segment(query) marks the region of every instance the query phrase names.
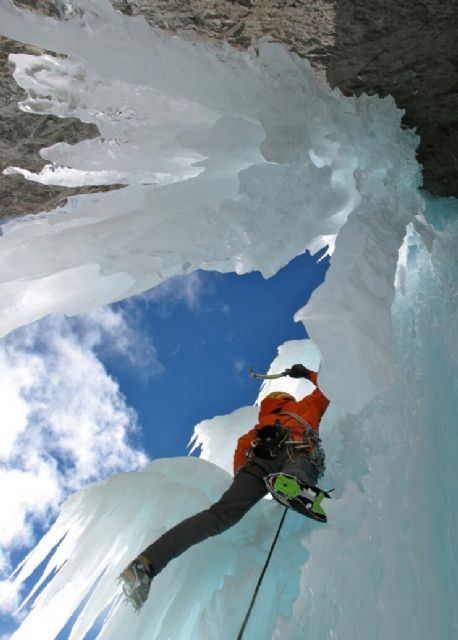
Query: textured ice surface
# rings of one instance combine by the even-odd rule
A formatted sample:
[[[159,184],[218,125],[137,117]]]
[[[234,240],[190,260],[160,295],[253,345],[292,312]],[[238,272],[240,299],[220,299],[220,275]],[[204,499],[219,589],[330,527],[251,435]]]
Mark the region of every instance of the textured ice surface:
[[[394,306],[395,384],[392,390],[374,399],[358,417],[344,414],[331,404],[320,428],[328,464],[322,486],[336,487],[334,499],[326,504],[330,522],[325,527],[289,513],[243,640],[364,639],[377,640],[405,638],[450,640],[458,635],[458,515],[456,493],[458,485],[456,411],[458,399],[458,355],[456,346],[458,283],[457,244],[458,240],[457,201],[430,201],[428,222],[437,221],[429,255],[417,233],[410,229],[404,250],[405,294],[398,292]],[[81,639],[102,610],[111,605],[110,616],[99,637],[108,640],[142,639],[181,640],[212,638],[235,640],[281,515],[280,506],[265,499],[231,530],[196,547],[175,561],[155,580],[145,609],[138,617],[117,600],[114,577],[131,557],[178,520],[210,504],[230,483],[230,475],[214,464],[230,469],[234,440],[250,426],[256,411],[249,407],[196,426],[196,439],[208,461],[191,458],[155,461],[141,473],[119,475],[77,493],[68,500],[57,523],[30,556],[16,579],[20,582],[41,563],[61,539],[49,561],[47,575],[58,568],[13,639],[51,639],[99,578],[70,638]],[[311,341],[291,341],[282,346],[270,370],[275,373],[299,359],[317,369],[319,356]],[[307,392],[300,381],[267,382],[260,394],[283,387],[298,395]]]
[[[390,313],[398,251],[408,222],[423,208],[416,190],[419,170],[415,160],[416,135],[400,127],[401,114],[390,97],[345,97],[314,80],[309,64],[278,44],[261,41],[257,53],[186,42],[149,27],[143,19],[127,17],[113,10],[107,0],[74,0],[65,3],[65,20],[47,18],[18,9],[8,0],[2,0],[0,7],[0,33],[67,56],[14,55],[15,78],[28,94],[21,107],[27,111],[77,117],[97,125],[101,136],[75,145],[57,144],[41,152],[50,163],[38,176],[12,168],[35,180],[50,184],[122,183],[127,186],[120,191],[75,198],[59,210],[4,225],[0,245],[0,334],[57,310],[72,315],[145,290],[169,277],[199,268],[242,273],[256,269],[268,277],[307,247],[319,248],[343,227],[326,283],[300,316],[323,354],[322,386],[345,409],[357,411],[393,381],[392,340]],[[373,364],[368,364],[367,351],[373,353]]]
[[[44,577],[58,570],[38,597],[35,607],[12,638],[52,640],[85,596],[90,594],[69,638],[83,638],[103,608],[111,606],[111,616],[98,638],[114,640],[172,639],[235,638],[270,545],[273,527],[280,519],[283,510],[271,501],[264,501],[253,509],[238,527],[195,547],[174,562],[154,581],[147,604],[139,616],[119,601],[116,576],[135,554],[182,518],[210,505],[230,483],[230,476],[213,464],[196,458],[176,458],[156,461],[146,466],[143,472],[117,475],[75,494],[67,501],[57,522],[32,553],[17,578],[22,580],[33,571],[60,542],[47,564]],[[288,529],[288,536],[298,548],[297,557],[287,557],[287,546],[272,565],[279,591],[277,608],[267,611],[258,627],[261,637],[267,637],[275,623],[277,612],[283,610],[287,616],[297,593],[300,565],[308,555],[300,547],[300,528],[293,518]]]
[[[76,117],[98,125],[101,137],[72,146],[59,144],[42,152],[51,164],[36,180],[72,185],[115,180],[126,185],[124,190],[72,199],[63,209],[3,225],[0,241],[0,320],[2,333],[56,310],[74,314],[146,289],[172,275],[200,268],[242,272],[258,269],[267,277],[304,249],[338,233],[331,266],[325,282],[299,316],[323,355],[319,383],[334,401],[321,426],[328,466],[322,485],[337,489],[328,507],[329,524],[324,527],[289,513],[244,640],[325,640],[450,639],[458,636],[457,399],[458,284],[456,201],[432,200],[422,222],[413,133],[400,129],[400,113],[389,98],[346,98],[315,81],[306,62],[265,41],[256,54],[187,43],[152,30],[144,21],[117,14],[105,0],[66,2],[67,18],[62,22],[21,11],[8,0],[0,0],[0,32],[66,56],[14,56],[17,80],[28,92],[23,109]],[[39,599],[12,638],[51,640],[83,600],[71,639],[81,639],[106,607],[112,607],[100,639],[235,639],[281,514],[280,506],[266,499],[229,532],[196,547],[170,565],[154,583],[148,604],[138,617],[117,600],[114,578],[133,555],[180,519],[209,505],[229,484],[234,440],[252,424],[256,409],[244,408],[198,425],[195,439],[206,459],[156,460],[141,473],[120,475],[75,494],[65,505],[58,521],[26,561],[17,577],[18,585],[50,555]],[[317,368],[320,359],[309,341],[284,345],[271,369],[275,372],[298,360]],[[264,385],[261,394],[280,387],[298,395],[304,391],[296,380]],[[393,285],[399,254],[401,258],[393,324],[389,312],[396,292]]]

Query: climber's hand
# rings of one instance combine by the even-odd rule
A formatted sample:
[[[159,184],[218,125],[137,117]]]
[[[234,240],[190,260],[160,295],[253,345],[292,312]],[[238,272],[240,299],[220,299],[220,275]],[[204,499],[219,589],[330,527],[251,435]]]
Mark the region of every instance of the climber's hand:
[[[312,372],[308,368],[301,364],[294,364],[290,369],[286,369],[284,373],[286,375],[293,378],[304,378],[309,379],[310,373]]]

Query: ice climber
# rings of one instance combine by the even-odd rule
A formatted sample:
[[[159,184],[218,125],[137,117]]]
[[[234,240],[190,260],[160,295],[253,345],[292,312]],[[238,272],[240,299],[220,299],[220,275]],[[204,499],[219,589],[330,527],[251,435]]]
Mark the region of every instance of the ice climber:
[[[218,501],[207,509],[186,519],[169,530],[149,546],[125,568],[120,577],[124,593],[137,611],[147,599],[152,579],[171,561],[192,546],[233,526],[270,490],[277,499],[303,513],[318,520],[325,520],[326,516],[319,505],[323,495],[316,487],[317,481],[324,471],[324,455],[318,434],[320,421],[330,402],[317,385],[317,373],[300,364],[296,364],[282,374],[295,378],[306,378],[316,386],[313,392],[297,402],[288,392],[272,392],[261,401],[258,424],[238,440],[234,458],[234,478],[231,485]],[[311,487],[320,498],[311,513],[312,500],[300,503],[302,487]]]

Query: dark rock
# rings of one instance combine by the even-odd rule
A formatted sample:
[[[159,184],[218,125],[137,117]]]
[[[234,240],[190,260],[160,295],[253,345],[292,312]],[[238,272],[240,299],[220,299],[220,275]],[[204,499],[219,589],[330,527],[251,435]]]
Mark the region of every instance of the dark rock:
[[[404,124],[416,128],[421,138],[418,157],[424,169],[424,186],[435,194],[458,197],[458,0],[415,0],[275,0],[111,0],[118,10],[128,15],[143,15],[150,24],[169,30],[188,39],[218,42],[225,41],[236,47],[245,48],[256,43],[261,36],[268,34],[311,62],[318,79],[327,81],[347,95],[364,93],[394,96],[398,106],[405,109]],[[62,140],[72,143],[98,134],[96,127],[75,120],[21,113],[16,105],[23,95],[12,78],[7,56],[11,51],[37,53],[36,49],[2,38],[0,42],[0,148],[2,163],[0,170],[9,165],[16,165],[38,172],[45,162],[38,156],[38,150]],[[44,186],[24,181],[20,176],[0,176],[1,217],[47,209],[71,190]],[[17,0],[17,4],[47,15],[59,16],[53,0]]]
[[[1,205],[0,218],[9,218],[13,216],[48,210],[56,206],[58,201],[78,192],[87,192],[94,189],[82,188],[78,190],[61,187],[51,187],[29,181],[18,175],[5,175],[1,172],[8,166],[18,166],[38,173],[46,163],[39,155],[40,149],[64,140],[72,144],[81,140],[98,135],[98,129],[93,125],[83,123],[77,119],[63,119],[49,115],[43,116],[21,112],[17,103],[25,98],[25,94],[12,77],[13,66],[8,62],[8,54],[13,53],[23,53],[36,54],[41,52],[33,47],[0,37],[0,199]]]
[[[445,3],[441,0],[372,0],[299,0],[295,1],[255,0],[243,4],[250,7],[250,12],[240,15],[240,2],[201,0],[189,0],[185,3],[165,0],[129,0],[134,14],[142,14],[150,24],[157,24],[158,16],[167,16],[170,30],[189,38],[183,27],[183,14],[191,8],[201,16],[191,37],[214,41],[224,40],[237,47],[253,46],[260,37],[267,34],[289,46],[291,50],[309,59],[319,79],[326,80],[345,94],[393,95],[398,106],[405,109],[404,124],[416,128],[421,140],[417,159],[423,166],[424,187],[437,195],[458,197],[458,0],[452,0]],[[227,31],[213,18],[216,14],[236,21],[238,26]]]
[[[364,93],[384,95],[393,94],[398,106],[405,109],[404,123],[416,128],[421,140],[417,158],[423,166],[424,187],[437,195],[458,197],[458,0],[445,1],[439,0],[418,1],[406,0],[373,0],[369,3],[360,3],[353,0],[339,0],[336,4],[334,33],[335,38],[327,69],[327,78],[331,85],[338,87],[347,95]]]

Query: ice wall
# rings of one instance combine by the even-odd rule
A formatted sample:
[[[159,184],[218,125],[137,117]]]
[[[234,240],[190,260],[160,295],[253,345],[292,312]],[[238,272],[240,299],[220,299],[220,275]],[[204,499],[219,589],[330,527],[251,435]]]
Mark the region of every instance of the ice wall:
[[[58,144],[41,152],[50,163],[38,177],[15,167],[8,170],[45,183],[78,185],[119,183],[126,185],[123,190],[75,198],[59,210],[4,225],[0,245],[0,335],[53,311],[74,314],[146,290],[170,276],[200,268],[241,273],[256,269],[269,276],[305,249],[329,243],[343,225],[327,282],[300,316],[323,354],[322,384],[328,395],[354,413],[394,380],[390,314],[397,257],[408,221],[423,207],[416,190],[419,172],[415,159],[416,135],[400,128],[401,113],[390,98],[347,98],[314,80],[309,64],[279,45],[262,40],[257,51],[242,52],[205,44],[185,42],[149,27],[143,19],[127,17],[113,10],[108,0],[74,0],[58,5],[65,8],[63,20],[47,18],[16,8],[10,0],[0,0],[0,33],[66,56],[12,56],[16,79],[28,94],[21,107],[27,111],[77,117],[98,126],[100,137],[74,145]],[[345,351],[345,370],[335,355],[337,348]],[[375,365],[367,366],[367,352],[374,354]]]
[[[97,638],[115,640],[169,639],[236,638],[271,541],[273,528],[280,520],[283,510],[271,501],[264,501],[253,509],[239,526],[194,548],[171,564],[154,582],[148,601],[140,616],[120,601],[116,577],[132,556],[182,518],[209,506],[227,487],[231,477],[215,465],[196,458],[175,458],[152,462],[140,473],[120,474],[75,494],[67,501],[57,522],[27,559],[17,578],[20,583],[52,553],[43,575],[43,580],[56,572],[39,595],[32,611],[13,635],[14,640],[34,638],[48,640],[53,639],[76,610],[79,614],[69,638],[75,640],[90,632],[102,611],[110,616]],[[300,548],[298,520],[292,519],[288,531],[288,539],[298,547],[295,557],[288,556],[286,547],[273,564],[277,577],[277,607],[266,612],[258,626],[261,637],[268,637],[278,611],[288,615],[297,592],[300,566],[308,554]]]
[[[321,485],[336,488],[334,499],[327,504],[329,522],[325,527],[289,512],[243,640],[366,639],[450,640],[458,634],[458,528],[457,489],[458,485],[456,411],[458,396],[458,356],[456,345],[458,282],[458,202],[429,200],[428,220],[437,227],[428,229],[430,254],[418,234],[411,227],[402,252],[403,289],[398,290],[394,306],[395,360],[395,386],[374,400],[356,418],[331,405],[320,428],[327,455],[327,469]],[[192,549],[174,562],[154,581],[149,601],[139,617],[117,600],[114,578],[129,558],[181,518],[209,505],[230,483],[229,467],[236,438],[248,429],[256,413],[251,406],[197,425],[195,437],[206,460],[188,459],[159,460],[147,466],[142,473],[118,475],[73,495],[65,504],[59,520],[26,561],[17,578],[19,584],[52,552],[45,575],[58,571],[45,586],[35,606],[11,640],[52,637],[85,597],[86,603],[69,638],[81,640],[102,612],[111,612],[98,638],[118,640],[128,637],[183,640],[209,638],[235,640],[282,512],[278,504],[264,499],[233,529]],[[270,369],[276,372],[298,360],[318,369],[319,355],[311,341],[292,341],[282,346]],[[301,380],[271,381],[260,390],[261,395],[277,388],[285,388],[299,396],[309,390]]]
[[[389,98],[346,98],[315,81],[307,63],[267,40],[248,53],[179,41],[114,11],[106,0],[64,2],[64,20],[47,19],[16,8],[9,0],[0,0],[0,32],[65,56],[14,56],[16,80],[28,91],[24,110],[78,117],[99,126],[100,138],[73,146],[59,144],[42,152],[50,164],[35,180],[71,185],[115,182],[127,185],[120,191],[75,198],[60,210],[4,224],[0,244],[0,333],[57,310],[72,315],[144,290],[173,275],[199,268],[244,272],[257,268],[267,277],[309,245],[316,248],[338,233],[329,277],[299,314],[323,356],[319,383],[334,401],[321,428],[328,461],[323,485],[336,487],[335,499],[328,505],[329,523],[325,528],[290,513],[244,639],[380,640],[406,638],[449,640],[457,636],[458,569],[456,488],[457,324],[456,201],[429,201],[428,227],[417,214],[423,209],[414,154],[416,136],[400,127],[401,113]],[[79,613],[70,639],[82,638],[110,610],[100,638],[235,639],[281,513],[278,505],[264,500],[236,527],[217,539],[209,540],[174,562],[155,582],[146,609],[137,617],[117,600],[114,578],[132,556],[177,520],[210,504],[228,484],[233,443],[252,424],[255,409],[244,408],[198,426],[195,437],[206,459],[156,461],[139,474],[122,474],[73,495],[64,507],[58,521],[20,569],[15,584],[20,585],[50,555],[38,599],[13,638],[53,638],[73,612]],[[319,365],[309,343],[284,345],[272,369],[299,361]],[[399,251],[402,257],[393,323],[390,316]],[[407,224],[414,220],[416,229],[403,244]],[[360,413],[349,417],[342,409]]]

